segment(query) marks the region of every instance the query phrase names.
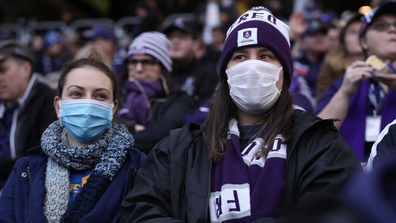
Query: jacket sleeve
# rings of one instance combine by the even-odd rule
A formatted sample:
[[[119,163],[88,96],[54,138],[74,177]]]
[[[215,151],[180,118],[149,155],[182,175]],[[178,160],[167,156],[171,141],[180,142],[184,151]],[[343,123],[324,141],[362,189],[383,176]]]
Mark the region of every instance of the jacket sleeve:
[[[344,186],[350,177],[363,173],[359,160],[353,151],[333,126],[327,123],[331,121],[325,121],[304,133],[297,144],[289,159],[293,160],[293,165],[289,162],[285,179],[285,197],[283,201],[282,217],[277,219],[269,218],[259,219],[253,223],[261,223],[280,222],[284,223],[299,222],[323,222],[328,216],[332,215],[337,218],[342,219],[346,217],[337,212],[341,206],[342,200],[341,194]]]
[[[356,155],[339,133],[330,120],[326,121],[321,121],[303,133],[290,155],[285,180],[285,196],[283,201],[282,216],[301,213],[305,216],[315,214],[312,210],[318,207],[323,207],[328,204],[328,200],[340,201],[341,197],[340,195],[344,186],[348,182],[349,178],[362,173],[362,168],[359,160]],[[333,208],[330,204],[327,208]]]
[[[19,159],[15,165],[4,187],[0,197],[0,222],[8,223],[15,222],[16,222],[16,214],[17,214],[15,209],[16,201],[16,196],[15,192],[19,189],[17,187],[18,175],[17,170],[19,165],[21,161],[21,159]],[[20,213],[18,214],[22,215],[25,213]]]
[[[119,222],[169,222],[181,222],[180,220],[172,219],[171,214],[171,188],[171,167],[169,155],[166,151],[168,146],[168,138],[165,138],[162,142],[157,145],[149,155],[146,160],[136,173],[135,184],[133,188],[122,203],[120,208],[119,217]]]
[[[299,193],[298,206],[303,207],[308,200],[307,198],[314,194],[320,194],[339,195],[344,185],[350,177],[362,173],[361,163],[354,152],[345,141],[334,126],[329,127],[319,125],[318,128],[313,128],[307,132],[303,138],[301,146],[306,147],[311,149],[304,149],[305,153],[305,164],[301,169],[301,174],[299,175],[298,182]]]
[[[396,157],[396,120],[394,120],[394,121],[386,126],[382,131],[378,137],[372,148],[369,159],[367,165],[367,171],[370,172],[375,168],[378,164],[383,163],[389,160],[389,157]]]
[[[169,134],[170,131],[177,128],[181,128],[186,114],[189,110],[193,109],[194,105],[193,101],[187,94],[182,94],[175,98],[172,102],[170,106],[166,108],[166,109],[161,117],[153,123],[147,126],[146,129],[132,134],[134,138],[135,142],[134,147],[146,154],[148,154],[155,145]]]

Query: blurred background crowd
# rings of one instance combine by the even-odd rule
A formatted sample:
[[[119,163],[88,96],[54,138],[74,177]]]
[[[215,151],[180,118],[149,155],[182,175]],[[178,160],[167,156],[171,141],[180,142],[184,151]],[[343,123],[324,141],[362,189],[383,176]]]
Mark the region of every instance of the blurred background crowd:
[[[177,0],[157,1],[153,0],[143,1],[126,1],[122,0],[114,1],[53,1],[37,0],[33,1],[19,0],[0,2],[1,13],[0,20],[0,40],[14,39],[29,46],[35,54],[35,65],[34,70],[45,76],[52,72],[59,70],[62,63],[77,55],[78,51],[84,48],[88,42],[92,43],[92,39],[104,38],[113,42],[114,46],[107,46],[111,43],[96,43],[103,44],[102,48],[115,66],[116,73],[120,72],[117,67],[125,56],[125,52],[134,37],[145,31],[162,30],[177,17],[183,17],[187,20],[195,22],[197,26],[198,42],[195,52],[197,59],[203,62],[215,62],[219,54],[227,28],[235,19],[252,6],[263,5],[272,11],[276,17],[290,22],[293,38],[298,39],[311,21],[317,22],[329,29],[326,38],[323,51],[334,47],[338,41],[336,37],[340,29],[344,25],[347,14],[352,11],[358,11],[361,6],[373,6],[379,3],[379,0],[368,1],[347,1],[281,0],[251,0],[247,1],[235,0],[211,0],[193,1]],[[102,25],[112,28],[95,34],[87,32],[97,25]],[[294,51],[296,58],[302,49],[299,44],[295,44]]]

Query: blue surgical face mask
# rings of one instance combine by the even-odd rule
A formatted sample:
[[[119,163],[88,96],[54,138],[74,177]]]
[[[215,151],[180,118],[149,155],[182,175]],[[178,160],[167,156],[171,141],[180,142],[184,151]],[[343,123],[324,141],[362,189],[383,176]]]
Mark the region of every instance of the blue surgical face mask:
[[[94,141],[100,137],[107,128],[110,128],[112,119],[112,115],[114,104],[109,104],[95,100],[87,99],[80,99],[76,100],[59,101],[60,113],[60,122],[61,126],[65,126],[74,139],[79,142],[85,144],[90,143]]]

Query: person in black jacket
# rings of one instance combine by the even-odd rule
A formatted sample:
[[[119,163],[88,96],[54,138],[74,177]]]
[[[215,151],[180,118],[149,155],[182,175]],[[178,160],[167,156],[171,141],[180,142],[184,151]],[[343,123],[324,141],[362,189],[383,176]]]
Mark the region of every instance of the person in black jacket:
[[[26,155],[27,150],[36,146],[40,145],[41,135],[51,122],[55,121],[56,117],[52,103],[53,97],[51,99],[52,91],[38,74],[31,72],[34,65],[34,59],[33,55],[27,47],[18,43],[11,41],[7,41],[0,44],[0,189],[2,188],[11,172],[16,160]]]
[[[129,48],[128,56],[125,62],[124,70],[120,83],[122,91],[122,108],[117,113],[117,121],[121,122],[127,125],[135,140],[135,147],[144,153],[148,154],[155,145],[162,139],[168,135],[170,130],[182,127],[185,114],[194,107],[194,102],[183,90],[171,89],[172,81],[170,74],[172,67],[172,62],[169,54],[169,42],[164,34],[157,32],[145,32],[134,39]]]
[[[261,7],[254,7],[241,16],[229,29],[220,65],[220,85],[213,100],[207,120],[201,127],[194,124],[190,124],[179,130],[172,131],[170,135],[154,148],[143,165],[137,172],[134,187],[121,205],[119,222],[274,222],[281,219],[290,220],[293,216],[310,214],[311,202],[320,202],[316,198],[326,196],[337,197],[346,180],[351,176],[362,172],[359,160],[333,125],[334,120],[323,120],[293,108],[293,100],[288,91],[293,70],[289,41],[289,28],[286,24],[274,17],[268,9]]]
[[[181,90],[187,93],[196,102],[195,106],[197,107],[211,98],[215,90],[216,85],[218,82],[218,76],[214,65],[210,63],[200,63],[195,56],[198,45],[198,35],[196,25],[193,21],[188,21],[180,17],[176,19],[162,31],[166,35],[170,42],[170,54],[173,64],[172,74],[173,82],[173,89]]]

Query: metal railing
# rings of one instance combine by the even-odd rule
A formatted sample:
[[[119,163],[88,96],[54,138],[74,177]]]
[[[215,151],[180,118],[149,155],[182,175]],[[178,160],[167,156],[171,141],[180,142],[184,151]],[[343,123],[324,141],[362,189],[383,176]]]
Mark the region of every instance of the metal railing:
[[[20,25],[16,24],[13,24],[9,23],[11,24],[0,24],[0,33],[2,33],[6,31],[15,33],[15,36],[16,40],[22,42],[24,34],[24,30]]]
[[[21,40],[21,43],[27,44],[32,40],[33,36],[39,33],[45,33],[49,30],[53,30],[57,31],[62,34],[63,34],[67,33],[68,27],[66,23],[62,21],[44,21],[42,22],[38,22],[26,28],[25,29],[24,34]]]
[[[69,25],[62,21],[48,21],[36,22],[25,27],[23,27],[17,24],[0,24],[0,34],[5,31],[14,32],[16,40],[24,44],[28,44],[32,39],[34,35],[41,35],[45,33],[50,30],[56,30],[62,34],[66,34],[69,32],[73,32],[80,33],[85,30],[90,29],[95,26],[100,25],[105,25],[110,27],[114,29],[115,34],[117,38],[122,38],[128,35],[131,28],[132,27],[140,24],[141,20],[138,16],[132,16],[130,17],[125,17],[121,18],[115,22],[109,18],[87,19],[80,19],[74,21]],[[197,16],[193,13],[182,13],[180,14],[174,14],[169,16],[165,18],[161,27],[165,27],[169,25],[177,18],[182,18],[187,21],[195,21]]]
[[[116,38],[121,38],[125,37],[128,33],[126,27],[127,26],[134,26],[140,24],[141,20],[139,17],[135,16],[131,17],[125,17],[121,18],[115,23],[114,27],[115,35],[118,37]]]
[[[196,14],[192,13],[181,13],[179,14],[173,14],[166,17],[163,22],[162,27],[166,27],[170,25],[172,22],[178,18],[183,18],[183,20],[188,21],[196,21]]]
[[[79,32],[79,30],[89,29],[97,25],[104,25],[108,26],[112,28],[114,27],[114,21],[108,18],[100,18],[96,19],[81,19],[73,21],[69,26],[69,27],[72,32]]]

